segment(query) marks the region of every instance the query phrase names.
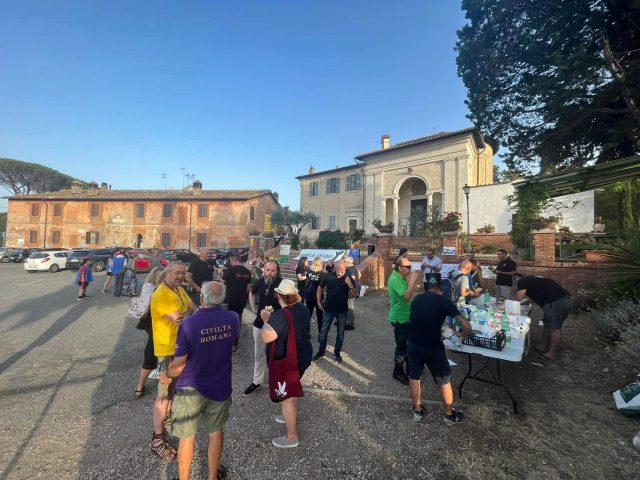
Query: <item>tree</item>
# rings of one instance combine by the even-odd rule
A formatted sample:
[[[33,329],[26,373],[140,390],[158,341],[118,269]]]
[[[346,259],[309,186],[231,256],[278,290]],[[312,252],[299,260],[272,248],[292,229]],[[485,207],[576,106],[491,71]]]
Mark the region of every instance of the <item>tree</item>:
[[[0,214],[0,246],[4,246],[6,242],[6,236],[2,236],[3,234],[6,235],[7,219],[7,212],[3,212],[1,213]]]
[[[0,184],[6,188],[15,195],[34,193],[41,193],[51,191],[56,191],[70,187],[74,178],[55,170],[38,164],[25,162],[6,158],[0,158]]]
[[[299,237],[302,230],[306,225],[318,219],[318,216],[313,213],[309,212],[304,213],[299,211],[289,210],[286,216],[286,221],[283,207],[279,207],[279,208],[271,212],[271,224],[277,227],[286,227],[293,234]]]
[[[508,168],[527,173],[538,167],[545,173],[572,167],[580,167],[592,161],[601,162],[633,155],[640,150],[640,110],[637,102],[640,88],[640,9],[636,0],[463,0],[462,5],[469,23],[458,32],[457,55],[458,73],[468,90],[469,118],[481,129],[508,149],[503,158]]]

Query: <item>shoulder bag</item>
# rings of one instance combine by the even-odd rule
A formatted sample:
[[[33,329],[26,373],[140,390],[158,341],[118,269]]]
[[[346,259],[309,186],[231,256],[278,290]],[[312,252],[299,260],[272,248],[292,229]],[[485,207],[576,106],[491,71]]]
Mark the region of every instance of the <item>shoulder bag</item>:
[[[280,402],[289,398],[305,396],[300,381],[296,340],[293,316],[288,308],[282,309],[288,324],[287,347],[286,356],[279,360],[275,359],[277,339],[270,344],[268,363],[269,371],[269,383],[270,397],[273,402]]]

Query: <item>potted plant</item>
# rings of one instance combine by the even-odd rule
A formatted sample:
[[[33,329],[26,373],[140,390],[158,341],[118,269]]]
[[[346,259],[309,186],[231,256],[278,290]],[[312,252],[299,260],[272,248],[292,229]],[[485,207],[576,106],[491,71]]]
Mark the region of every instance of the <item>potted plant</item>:
[[[603,218],[600,216],[596,216],[594,220],[593,231],[595,233],[601,233],[605,231],[605,224]]]
[[[392,233],[394,229],[394,224],[395,223],[391,222],[387,224],[383,224],[381,220],[377,218],[372,222],[375,228],[381,233]]]
[[[534,230],[549,229],[553,229],[557,226],[561,219],[561,217],[559,216],[552,215],[547,217],[541,216],[534,220],[531,224],[531,228]]]
[[[476,230],[478,234],[488,234],[495,233],[496,228],[494,225],[490,224],[486,224]]]
[[[454,232],[461,231],[462,227],[462,214],[459,212],[450,211],[452,212],[444,212],[441,222],[442,222],[442,230],[445,232]]]

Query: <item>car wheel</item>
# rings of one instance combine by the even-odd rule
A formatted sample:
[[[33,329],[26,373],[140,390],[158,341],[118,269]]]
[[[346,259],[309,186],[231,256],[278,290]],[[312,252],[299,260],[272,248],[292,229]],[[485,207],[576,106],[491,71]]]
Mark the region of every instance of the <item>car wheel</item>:
[[[104,270],[104,263],[100,261],[93,263],[93,271],[96,272],[100,272]]]
[[[9,257],[5,257],[3,258],[2,259],[2,263],[8,263],[10,262],[10,258]]]
[[[52,264],[49,269],[50,272],[53,273],[57,272],[59,270],[59,266],[56,264]]]

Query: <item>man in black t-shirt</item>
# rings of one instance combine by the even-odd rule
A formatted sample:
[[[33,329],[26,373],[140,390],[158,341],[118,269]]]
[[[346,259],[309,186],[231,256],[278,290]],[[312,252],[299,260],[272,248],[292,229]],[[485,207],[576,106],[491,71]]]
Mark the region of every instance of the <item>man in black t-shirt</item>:
[[[209,252],[209,248],[201,248],[199,251],[200,257],[193,260],[188,268],[185,280],[191,287],[191,295],[192,300],[196,306],[200,306],[200,297],[201,287],[204,282],[212,281],[214,269],[208,262]]]
[[[281,309],[274,290],[281,283],[280,270],[278,262],[274,260],[268,260],[264,266],[262,278],[255,282],[251,288],[249,296],[249,301],[252,312],[256,315],[253,325],[254,351],[254,367],[253,382],[244,390],[243,396],[250,396],[260,385],[264,380],[266,365],[266,345],[261,339],[261,331],[264,323],[260,316],[260,312],[268,306],[275,310]]]
[[[222,278],[223,282],[226,286],[226,296],[224,301],[227,305],[227,309],[237,313],[239,317],[241,326],[242,320],[242,315],[247,303],[252,275],[250,271],[242,265],[240,255],[235,254],[230,257],[230,266],[225,270]],[[234,350],[237,349],[239,338],[239,333],[235,340],[234,346]]]
[[[316,293],[317,307],[323,311],[323,318],[319,341],[319,345],[318,352],[314,355],[313,360],[316,361],[325,355],[328,333],[333,323],[334,318],[337,319],[337,333],[334,351],[336,362],[342,363],[341,351],[344,338],[344,333],[347,319],[348,305],[348,298],[355,295],[355,286],[349,277],[345,275],[346,265],[345,261],[339,261],[334,264],[335,271],[322,276]],[[322,295],[325,288],[325,304],[322,303]]]
[[[547,360],[557,360],[557,351],[561,343],[561,330],[563,323],[572,311],[573,304],[570,293],[552,279],[539,276],[516,274],[517,282],[517,290],[514,300],[520,301],[526,296],[541,307],[543,311],[543,343],[539,346],[531,346],[536,350]]]
[[[453,409],[453,402],[454,398],[450,380],[451,371],[441,337],[441,328],[447,316],[454,317],[463,327],[460,335],[464,336],[471,331],[471,327],[451,301],[443,296],[441,287],[435,280],[427,286],[427,292],[416,296],[411,303],[409,333],[407,341],[407,359],[409,370],[409,381],[410,393],[414,404],[413,408],[414,420],[418,422],[422,420],[424,409],[421,403],[421,385],[420,380],[425,363],[438,387],[445,411],[444,419],[447,424],[459,423],[463,417],[463,413]]]
[[[512,295],[513,277],[516,273],[517,267],[516,263],[508,256],[508,251],[501,249],[497,251],[497,255],[499,262],[496,267],[490,267],[490,269],[496,276],[496,298],[512,299]]]

